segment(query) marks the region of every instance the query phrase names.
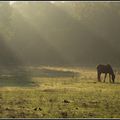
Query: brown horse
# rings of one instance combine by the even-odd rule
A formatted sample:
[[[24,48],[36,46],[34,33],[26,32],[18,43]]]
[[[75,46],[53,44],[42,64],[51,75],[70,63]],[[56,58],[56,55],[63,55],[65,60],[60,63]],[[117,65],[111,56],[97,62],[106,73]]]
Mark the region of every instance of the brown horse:
[[[98,66],[97,64],[97,69],[98,81],[101,82],[101,73],[104,73],[105,74],[104,79],[104,83],[107,75],[108,73],[109,75],[109,80],[111,83],[111,78],[112,76],[112,81],[114,84],[115,76],[115,75],[112,68],[110,64],[104,65],[99,64]]]

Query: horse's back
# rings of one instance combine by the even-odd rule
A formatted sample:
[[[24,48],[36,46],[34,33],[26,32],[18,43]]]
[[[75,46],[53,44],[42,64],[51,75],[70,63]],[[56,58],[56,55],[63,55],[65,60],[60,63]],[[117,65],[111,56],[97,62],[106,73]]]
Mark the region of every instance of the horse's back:
[[[102,64],[98,64],[100,65],[97,65],[97,70],[102,69],[104,69],[106,66]]]
[[[99,64],[98,66],[97,64],[97,71],[103,73],[112,73],[113,71],[113,70],[110,64],[104,65],[103,64]]]

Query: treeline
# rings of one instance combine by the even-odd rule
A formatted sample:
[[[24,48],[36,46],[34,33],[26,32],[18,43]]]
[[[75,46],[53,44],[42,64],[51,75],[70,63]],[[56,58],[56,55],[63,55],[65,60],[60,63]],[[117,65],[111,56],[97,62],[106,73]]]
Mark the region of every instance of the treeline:
[[[95,65],[99,63],[110,63],[115,65],[119,65],[120,57],[120,41],[119,43],[120,35],[120,3],[110,2],[97,3],[95,2],[67,2],[63,3],[57,2],[53,4],[49,2],[27,2],[17,2],[11,5],[7,2],[1,2],[0,5],[0,64],[3,65],[47,65]]]

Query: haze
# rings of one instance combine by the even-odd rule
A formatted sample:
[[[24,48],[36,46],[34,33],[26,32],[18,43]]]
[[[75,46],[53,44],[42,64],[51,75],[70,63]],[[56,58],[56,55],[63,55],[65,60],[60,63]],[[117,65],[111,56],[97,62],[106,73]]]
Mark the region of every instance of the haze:
[[[91,66],[95,66],[100,63],[109,63],[114,65],[119,66],[120,56],[120,32],[119,34],[120,28],[120,2],[51,2],[28,2],[22,1],[20,2],[4,2],[0,2],[0,36],[0,65],[3,66],[12,65],[10,66],[23,65],[74,65]]]

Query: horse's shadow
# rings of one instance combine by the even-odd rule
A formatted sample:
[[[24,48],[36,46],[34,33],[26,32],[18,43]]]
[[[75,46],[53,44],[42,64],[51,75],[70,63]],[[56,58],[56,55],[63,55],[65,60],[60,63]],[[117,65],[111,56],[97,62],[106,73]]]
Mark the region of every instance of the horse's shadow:
[[[95,84],[99,83],[108,84],[118,84],[119,86],[120,82],[116,82],[112,83],[108,82],[90,82]]]
[[[115,84],[120,84],[120,82],[114,82],[116,83],[112,83]]]

